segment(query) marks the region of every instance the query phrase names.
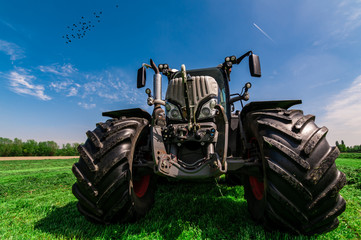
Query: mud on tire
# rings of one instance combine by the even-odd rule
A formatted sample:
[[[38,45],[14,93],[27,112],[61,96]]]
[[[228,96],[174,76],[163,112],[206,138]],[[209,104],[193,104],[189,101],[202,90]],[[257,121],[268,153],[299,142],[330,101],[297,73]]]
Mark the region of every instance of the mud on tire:
[[[149,133],[148,120],[140,118],[127,118],[123,119],[115,119],[109,120],[105,123],[98,123],[96,130],[87,132],[88,138],[84,145],[80,145],[78,149],[80,156],[79,162],[74,164],[72,170],[78,181],[73,186],[73,193],[78,200],[77,206],[80,213],[84,215],[87,219],[94,222],[103,223],[125,222],[134,220],[145,215],[151,207],[154,201],[155,185],[155,178],[154,174],[146,169],[142,171],[133,168],[134,163],[141,161],[144,162],[152,160],[150,150],[146,149]]]
[[[335,161],[339,154],[338,148],[329,146],[325,137],[328,131],[326,127],[317,127],[314,122],[315,118],[313,115],[303,115],[303,111],[297,110],[274,109],[251,112],[245,116],[246,127],[249,138],[256,137],[263,160],[263,182],[250,176],[245,176],[245,196],[248,202],[250,213],[255,220],[261,222],[270,230],[278,229],[300,234],[310,235],[330,231],[337,227],[339,223],[337,218],[345,209],[346,204],[344,199],[340,196],[339,192],[346,182],[346,176],[336,168]],[[254,190],[261,189],[265,189],[263,195],[255,194]]]

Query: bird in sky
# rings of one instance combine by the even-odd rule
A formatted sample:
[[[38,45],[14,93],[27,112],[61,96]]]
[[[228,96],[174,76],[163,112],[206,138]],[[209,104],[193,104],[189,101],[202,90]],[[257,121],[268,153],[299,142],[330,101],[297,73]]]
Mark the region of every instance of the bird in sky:
[[[84,37],[87,33],[89,31],[96,26],[93,22],[101,23],[101,15],[104,13],[101,11],[97,12],[93,12],[93,15],[90,15],[90,17],[82,16],[80,17],[80,21],[78,21],[76,25],[76,23],[71,24],[72,28],[71,29],[69,25],[67,26],[68,32],[64,35],[62,35],[62,38],[66,38],[65,44],[69,44],[71,42],[69,38],[70,35],[73,39],[79,38],[78,39],[84,38]]]

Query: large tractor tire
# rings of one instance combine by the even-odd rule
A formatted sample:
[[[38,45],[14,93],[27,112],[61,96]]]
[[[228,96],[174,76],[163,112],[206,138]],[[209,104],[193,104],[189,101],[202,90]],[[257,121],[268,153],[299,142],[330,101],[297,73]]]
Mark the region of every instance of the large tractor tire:
[[[337,227],[339,223],[337,218],[345,209],[346,203],[339,192],[346,183],[346,176],[336,168],[335,161],[339,154],[338,148],[330,147],[325,137],[328,131],[326,127],[317,127],[314,122],[315,118],[312,114],[304,116],[302,111],[298,110],[274,109],[254,111],[247,114],[244,119],[250,144],[259,149],[257,154],[263,163],[262,176],[244,176],[245,197],[248,203],[249,212],[254,220],[264,224],[267,230],[278,230],[290,232],[297,234],[309,235],[331,231]]]
[[[79,162],[75,163],[72,169],[77,181],[73,186],[73,193],[78,200],[77,206],[80,213],[84,215],[87,219],[93,222],[109,224],[110,223],[132,221],[144,216],[153,205],[156,183],[156,179],[150,167],[137,168],[132,166],[143,164],[152,161],[152,155],[148,147],[149,129],[148,120],[140,118],[125,118],[123,119],[115,119],[109,120],[105,123],[98,123],[96,130],[87,132],[88,138],[84,145],[80,145],[78,149],[80,155]]]

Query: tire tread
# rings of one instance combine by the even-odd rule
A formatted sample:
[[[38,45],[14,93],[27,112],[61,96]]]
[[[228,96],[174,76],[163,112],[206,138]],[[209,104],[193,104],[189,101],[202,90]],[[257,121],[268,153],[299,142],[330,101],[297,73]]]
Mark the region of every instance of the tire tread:
[[[131,195],[129,191],[130,179],[129,159],[132,157],[132,148],[136,143],[136,139],[144,128],[148,127],[148,120],[134,117],[130,118],[108,120],[104,123],[97,123],[95,131],[87,131],[87,135],[88,139],[85,144],[79,146],[78,149],[80,156],[79,161],[73,165],[72,170],[77,180],[73,187],[73,194],[78,200],[77,206],[80,213],[84,215],[89,220],[100,223],[125,222],[136,217],[140,214],[134,208]]]
[[[340,152],[337,147],[330,147],[327,142],[326,137],[328,130],[325,126],[320,128],[314,123],[315,115],[303,115],[303,111],[278,109],[272,109],[258,110],[254,112],[250,112],[245,115],[244,124],[248,138],[254,137],[258,139],[264,164],[266,181],[265,185],[266,197],[265,212],[263,218],[264,226],[272,226],[301,234],[309,235],[333,230],[338,224],[337,217],[345,210],[346,202],[339,193],[342,188],[346,183],[346,176],[336,168],[335,161]],[[285,117],[292,119],[289,122]]]

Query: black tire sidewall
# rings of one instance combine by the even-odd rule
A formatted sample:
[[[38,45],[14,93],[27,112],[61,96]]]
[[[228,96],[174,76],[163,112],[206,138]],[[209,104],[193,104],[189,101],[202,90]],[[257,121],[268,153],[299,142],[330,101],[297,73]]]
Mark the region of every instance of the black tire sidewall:
[[[262,167],[260,167],[260,171],[263,177],[259,180],[264,182],[264,187],[263,198],[259,200],[254,196],[251,184],[249,178],[249,177],[253,175],[245,175],[241,178],[244,185],[244,196],[247,201],[247,207],[252,219],[259,224],[264,224],[265,211],[267,202],[267,188],[266,190],[267,182],[267,178],[265,172],[265,166],[263,144],[261,140],[258,132],[254,132],[254,128],[249,128],[251,131],[248,132],[247,142],[254,140],[258,146],[259,151],[257,155],[262,164]],[[252,176],[255,177],[257,176]]]
[[[133,165],[134,153],[137,145],[139,141],[148,130],[149,133],[149,128],[148,126],[144,126],[142,130],[137,132],[139,133],[132,139],[134,139],[134,143],[132,143],[131,153],[128,160],[130,172],[129,185],[129,191],[132,205],[134,206],[135,214],[136,214],[135,218],[140,218],[146,215],[146,214],[150,209],[154,202],[154,198],[156,187],[156,181],[157,177],[154,173],[150,174],[150,178],[148,187],[146,192],[142,197],[138,197],[135,192],[134,190],[133,179]]]
[[[134,190],[132,181],[131,179],[130,190],[130,195],[132,203],[134,206],[137,218],[145,216],[154,202],[154,198],[156,186],[156,177],[153,173],[150,177],[149,184],[146,193],[140,198],[137,196]]]
[[[244,194],[246,201],[247,199],[247,204],[248,210],[253,220],[258,223],[261,224],[263,223],[264,215],[266,204],[266,191],[264,191],[264,194],[262,199],[260,200],[256,199],[254,195],[253,194],[252,188],[250,184],[249,179],[250,176],[246,175],[245,174],[243,178],[244,188]]]

